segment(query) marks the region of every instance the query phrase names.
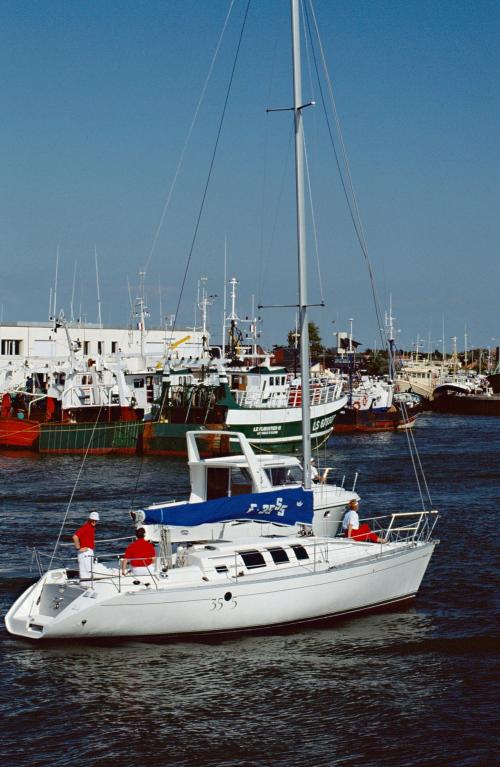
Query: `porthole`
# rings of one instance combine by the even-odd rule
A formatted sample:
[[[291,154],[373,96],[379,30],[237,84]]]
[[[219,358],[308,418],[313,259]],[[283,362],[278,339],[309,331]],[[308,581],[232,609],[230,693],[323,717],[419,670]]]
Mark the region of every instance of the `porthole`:
[[[231,600],[232,598],[232,593],[230,592],[226,592],[224,596],[224,600],[227,602]]]

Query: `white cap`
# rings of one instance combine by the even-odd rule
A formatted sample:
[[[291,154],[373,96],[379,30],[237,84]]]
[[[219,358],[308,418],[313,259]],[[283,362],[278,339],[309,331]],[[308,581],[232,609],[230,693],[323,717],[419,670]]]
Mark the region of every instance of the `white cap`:
[[[92,520],[99,521],[100,518],[98,512],[94,511],[91,511],[89,515],[89,519]]]

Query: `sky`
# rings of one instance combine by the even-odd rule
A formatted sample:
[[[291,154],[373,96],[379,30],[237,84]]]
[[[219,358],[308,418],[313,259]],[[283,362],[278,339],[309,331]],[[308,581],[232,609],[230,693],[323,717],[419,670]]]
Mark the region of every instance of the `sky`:
[[[58,255],[57,310],[94,323],[98,318],[95,254],[98,262],[102,322],[127,325],[142,270],[152,325],[178,310],[177,326],[191,326],[201,320],[195,306],[199,280],[205,276],[208,293],[217,295],[208,315],[213,340],[220,342],[225,276],[238,278],[237,312],[241,317],[252,316],[252,306],[287,305],[259,310],[263,346],[282,344],[296,321],[297,281],[292,124],[291,112],[266,112],[266,108],[288,108],[292,102],[289,3],[284,0],[251,0],[243,27],[248,0],[111,0],[102,2],[4,0],[0,5],[0,52],[2,115],[0,123],[0,318],[4,321],[47,321]],[[500,5],[492,0],[313,0],[382,314],[392,305],[398,346],[409,349],[422,339],[424,349],[457,346],[492,346],[500,343],[499,78]],[[349,215],[327,130],[310,44],[303,41],[303,101],[317,104],[303,111],[310,181],[308,197],[308,285],[311,308],[325,346],[333,345],[335,332],[350,329],[366,348],[381,344],[367,267]],[[213,67],[211,63],[231,5],[231,11]],[[243,33],[230,89],[229,84],[242,27]]]

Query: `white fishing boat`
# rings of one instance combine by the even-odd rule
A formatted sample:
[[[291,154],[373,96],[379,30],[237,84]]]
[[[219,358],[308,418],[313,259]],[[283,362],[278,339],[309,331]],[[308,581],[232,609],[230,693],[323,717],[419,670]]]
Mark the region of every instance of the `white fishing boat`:
[[[242,434],[239,438],[243,456],[203,459],[194,446],[196,435],[190,435],[191,496],[188,503],[161,504],[142,510],[135,523],[155,526],[160,542],[157,558],[140,574],[122,574],[123,561],[114,565],[95,563],[88,578],[82,579],[69,568],[48,569],[10,608],[4,622],[11,633],[35,639],[207,634],[238,632],[306,623],[404,602],[416,595],[437,541],[431,538],[438,512],[431,510],[393,514],[371,521],[378,543],[337,536],[342,505],[353,495],[340,487],[311,489],[310,409],[309,376],[303,375],[302,384],[304,481],[287,484],[287,472],[296,470],[299,463],[274,456],[255,456]],[[303,150],[300,66],[299,0],[291,0],[294,74],[294,103],[298,231],[301,370],[309,371],[309,355],[303,212]],[[235,531],[250,521],[259,526],[260,535],[241,535]]]

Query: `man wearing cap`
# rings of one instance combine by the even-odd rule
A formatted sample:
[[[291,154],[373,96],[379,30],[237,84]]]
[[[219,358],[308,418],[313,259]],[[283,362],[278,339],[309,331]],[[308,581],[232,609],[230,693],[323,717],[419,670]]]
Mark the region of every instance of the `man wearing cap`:
[[[319,473],[317,468],[315,464],[315,459],[312,457],[310,460],[310,471],[311,481],[315,483],[319,482]]]
[[[79,572],[81,580],[89,580],[92,576],[92,565],[94,553],[95,537],[95,529],[100,515],[95,511],[91,511],[87,520],[75,533],[72,537],[75,547],[78,553]]]

